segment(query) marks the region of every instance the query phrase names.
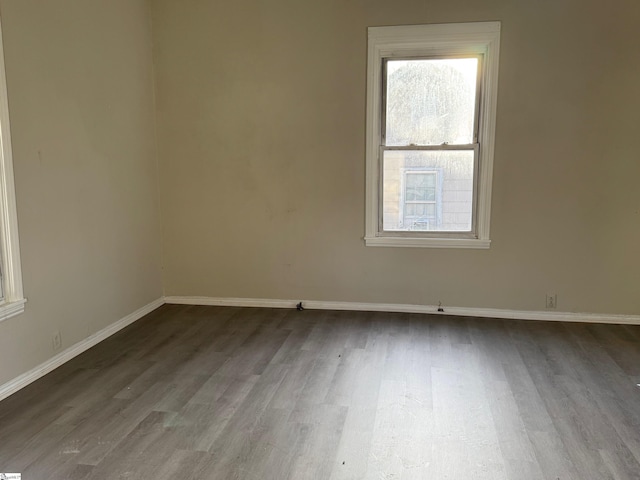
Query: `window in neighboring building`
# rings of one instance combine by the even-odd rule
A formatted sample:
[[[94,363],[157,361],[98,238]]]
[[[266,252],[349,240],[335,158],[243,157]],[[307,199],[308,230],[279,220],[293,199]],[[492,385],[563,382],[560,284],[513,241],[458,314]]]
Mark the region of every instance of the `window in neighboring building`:
[[[404,192],[402,223],[400,227],[406,230],[423,230],[428,231],[437,228],[438,224],[437,207],[438,209],[437,174],[435,171],[411,171],[405,171],[403,194]]]

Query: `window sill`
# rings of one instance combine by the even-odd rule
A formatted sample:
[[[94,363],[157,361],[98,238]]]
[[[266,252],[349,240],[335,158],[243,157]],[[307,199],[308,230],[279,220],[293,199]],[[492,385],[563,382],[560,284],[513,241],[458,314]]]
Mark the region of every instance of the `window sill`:
[[[364,237],[366,246],[387,247],[403,247],[426,248],[455,248],[478,249],[489,249],[491,240],[487,239],[457,238],[437,238],[383,237],[374,237]]]
[[[26,299],[21,299],[16,301],[0,304],[0,322],[20,314],[24,312],[25,307]]]

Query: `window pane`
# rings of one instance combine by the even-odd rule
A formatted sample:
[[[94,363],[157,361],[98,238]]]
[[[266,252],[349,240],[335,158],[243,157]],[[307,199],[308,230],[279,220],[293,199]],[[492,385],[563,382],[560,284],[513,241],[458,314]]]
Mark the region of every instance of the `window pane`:
[[[430,217],[436,217],[436,205],[432,203],[428,204],[425,204],[425,210],[424,215]]]
[[[425,173],[407,172],[406,179],[406,192],[405,201],[435,201],[436,184],[436,173],[434,172]]]
[[[431,188],[429,189],[425,188],[407,187],[407,195],[406,200],[424,201],[428,201],[426,200],[433,201],[435,198],[435,188]]]
[[[409,173],[407,176],[407,185],[414,187],[431,187],[435,186],[435,173]]]
[[[435,201],[436,199],[436,190],[434,186],[433,188],[432,188],[425,190],[425,200],[431,201]]]
[[[420,203],[422,204],[415,204],[416,208],[416,216],[425,217],[429,217],[430,220],[436,220],[435,216],[436,216],[435,204]]]
[[[473,142],[476,88],[478,58],[461,58],[455,59],[387,60],[386,97],[386,145],[393,146],[454,144],[469,144]]]
[[[448,151],[385,151],[383,158],[383,230],[388,231],[409,231],[416,230],[469,232],[472,226],[473,199],[474,151],[446,150]],[[409,186],[417,183],[424,184],[433,181],[433,187]]]
[[[431,189],[434,189],[436,184],[435,185],[436,176],[432,174],[428,174],[430,175],[421,175],[419,176],[423,178],[423,183],[425,187],[427,187]]]

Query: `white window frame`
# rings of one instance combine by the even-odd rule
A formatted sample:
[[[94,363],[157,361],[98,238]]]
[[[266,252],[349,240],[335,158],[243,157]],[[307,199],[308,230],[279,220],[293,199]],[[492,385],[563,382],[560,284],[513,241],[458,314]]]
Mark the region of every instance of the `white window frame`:
[[[485,249],[490,247],[490,214],[496,115],[500,32],[501,22],[476,22],[468,23],[375,27],[368,27],[367,113],[366,134],[366,228],[364,240],[367,246],[453,248],[474,248]],[[478,125],[478,141],[479,147],[475,166],[474,227],[473,232],[395,232],[383,231],[381,219],[382,211],[380,204],[382,197],[381,167],[383,119],[383,67],[385,59],[416,57],[457,56],[482,55],[482,76],[480,81]]]
[[[0,301],[0,322],[23,312],[26,301],[23,294],[16,203],[10,130],[3,44],[2,43],[2,31],[0,25],[0,258],[2,297]]]

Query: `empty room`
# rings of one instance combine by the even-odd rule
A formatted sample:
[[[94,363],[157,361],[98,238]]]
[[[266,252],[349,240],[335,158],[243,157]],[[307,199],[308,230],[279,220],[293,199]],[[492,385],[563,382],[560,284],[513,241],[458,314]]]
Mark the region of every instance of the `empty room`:
[[[218,479],[317,480],[627,480],[640,478],[640,161],[636,144],[640,115],[640,2],[634,0],[149,0],[0,0],[0,478],[13,480]]]

